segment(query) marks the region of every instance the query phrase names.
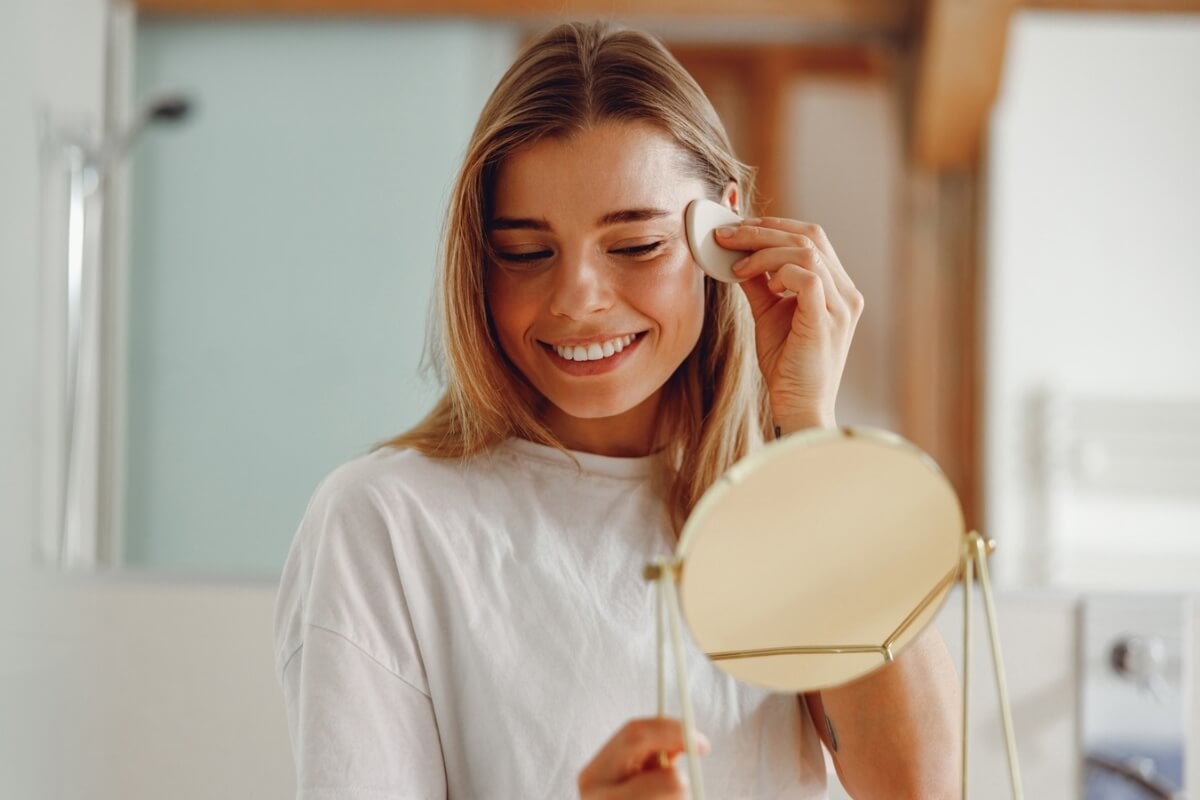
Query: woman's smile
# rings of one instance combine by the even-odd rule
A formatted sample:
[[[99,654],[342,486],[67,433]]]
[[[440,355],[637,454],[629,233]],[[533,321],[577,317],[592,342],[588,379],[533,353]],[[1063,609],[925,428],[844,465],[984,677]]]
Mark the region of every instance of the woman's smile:
[[[630,359],[647,332],[643,332],[598,340],[593,338],[589,344],[552,344],[545,342],[540,342],[548,357],[554,365],[567,374],[575,376],[590,376],[608,373],[616,369]]]

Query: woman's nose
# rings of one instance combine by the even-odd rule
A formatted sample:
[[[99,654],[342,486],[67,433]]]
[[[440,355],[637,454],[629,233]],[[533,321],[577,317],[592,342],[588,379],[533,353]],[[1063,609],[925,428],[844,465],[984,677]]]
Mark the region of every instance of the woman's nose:
[[[609,308],[612,304],[613,293],[607,269],[600,255],[581,254],[562,258],[556,267],[549,310],[555,315],[573,318],[581,318]]]

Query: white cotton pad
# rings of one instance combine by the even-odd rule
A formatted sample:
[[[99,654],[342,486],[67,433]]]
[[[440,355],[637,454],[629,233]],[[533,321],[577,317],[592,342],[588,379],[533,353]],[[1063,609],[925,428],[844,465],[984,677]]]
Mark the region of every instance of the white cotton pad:
[[[733,264],[749,252],[725,249],[717,244],[713,233],[716,227],[739,224],[742,218],[726,206],[707,199],[698,199],[690,202],[685,211],[685,224],[686,236],[693,259],[702,270],[716,280],[728,283],[736,283],[741,281],[732,271]]]

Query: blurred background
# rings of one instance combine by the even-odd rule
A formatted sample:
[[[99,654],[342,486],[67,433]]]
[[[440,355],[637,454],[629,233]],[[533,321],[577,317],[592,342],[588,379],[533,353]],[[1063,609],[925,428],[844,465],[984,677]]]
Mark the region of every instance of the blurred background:
[[[0,17],[0,798],[283,798],[293,796],[292,762],[270,645],[275,583],[309,494],[327,471],[416,422],[439,392],[418,370],[446,199],[479,109],[524,40],[561,19],[602,17],[657,33],[710,94],[744,160],[760,166],[761,212],[820,223],[867,301],[839,396],[839,422],[895,429],[937,458],[961,495],[968,523],[998,543],[992,564],[1026,795],[1032,798],[1138,798],[1200,793],[1200,625],[1191,609],[1200,589],[1200,165],[1200,3],[1189,0],[748,0],[742,3],[452,0],[8,0]],[[1009,797],[997,708],[981,630],[972,689],[972,798]],[[952,597],[938,621],[954,653],[962,643],[959,601]]]

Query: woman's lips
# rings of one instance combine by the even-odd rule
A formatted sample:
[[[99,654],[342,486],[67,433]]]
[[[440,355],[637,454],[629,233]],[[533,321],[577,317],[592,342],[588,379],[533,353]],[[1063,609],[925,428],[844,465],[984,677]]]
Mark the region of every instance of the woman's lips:
[[[564,372],[573,376],[590,376],[604,374],[612,371],[625,362],[639,347],[647,332],[644,331],[633,335],[633,340],[620,351],[608,356],[592,360],[569,360],[562,357],[556,350],[555,346],[545,342],[541,342],[543,350],[554,365]],[[608,339],[593,339],[588,343],[596,344],[620,337],[612,337]],[[578,346],[585,347],[581,342]]]

